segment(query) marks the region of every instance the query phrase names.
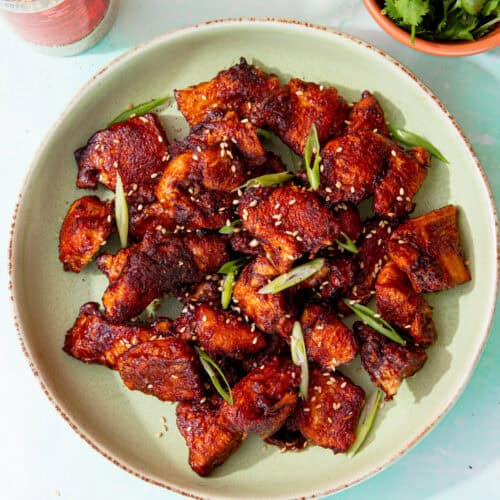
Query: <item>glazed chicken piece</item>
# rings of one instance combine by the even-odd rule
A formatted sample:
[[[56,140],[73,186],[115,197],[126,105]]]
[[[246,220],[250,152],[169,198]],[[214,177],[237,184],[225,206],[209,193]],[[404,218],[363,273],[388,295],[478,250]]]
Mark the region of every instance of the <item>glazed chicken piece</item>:
[[[221,417],[227,424],[230,429],[246,433],[253,433],[265,438],[275,433],[284,423],[296,407],[298,398],[297,388],[300,383],[300,373],[298,369],[289,359],[276,356],[266,361],[259,367],[249,373],[233,386],[232,393],[234,400],[234,405],[224,402],[221,409]]]
[[[120,174],[126,192],[132,191],[134,200],[146,200],[153,201],[154,195],[154,187],[158,181],[168,159],[166,135],[155,114],[149,113],[142,116],[131,118],[123,122],[114,124],[103,130],[96,132],[90,139],[87,145],[74,153],[79,168],[77,182],[77,187],[85,189],[97,189],[98,180],[109,189],[115,191],[116,171]]]
[[[247,190],[240,199],[239,208],[239,213],[244,228],[260,242],[267,256],[279,273],[285,272],[291,269],[295,260],[307,253],[315,253],[323,248],[333,244],[340,234],[341,229],[338,221],[328,209],[323,206],[319,198],[313,193],[292,185],[269,189],[259,188]]]
[[[294,318],[296,314],[296,308],[293,302],[291,292],[287,290],[274,294],[259,294],[258,290],[279,274],[269,261],[263,256],[259,256],[245,267],[236,282],[233,291],[233,301],[237,304],[236,311],[247,315],[256,325],[259,330],[269,334],[276,334],[288,340],[293,326]]]
[[[413,290],[406,274],[399,269],[393,262],[389,261],[384,266],[377,277],[376,290],[377,310],[385,320],[411,336],[416,345],[427,347],[433,344],[436,339],[436,335],[432,318],[432,309],[424,298]]]
[[[299,408],[293,418],[297,428],[309,441],[320,446],[331,449],[336,453],[344,452],[348,450],[355,440],[355,430],[363,407],[365,403],[365,395],[362,388],[354,384],[351,380],[337,372],[326,372],[313,365],[310,373],[308,399],[300,404]]]
[[[366,90],[361,93],[361,99],[355,103],[350,112],[349,117],[349,122],[347,128],[347,134],[355,133],[362,130],[368,130],[389,137],[389,132],[387,127],[383,110],[379,102],[369,91]]]
[[[206,275],[205,280],[191,288],[191,290],[187,291],[182,295],[177,298],[184,304],[191,304],[204,303],[215,309],[220,309],[221,303],[221,280],[220,275],[215,274],[213,275]]]
[[[427,358],[425,350],[420,347],[409,345],[403,346],[396,343],[361,322],[356,322],[352,327],[361,344],[360,354],[363,367],[369,375],[373,384],[383,390],[386,395],[385,400],[391,400],[398,390],[404,378],[412,376],[422,368]]]
[[[359,211],[356,205],[349,203],[340,202],[340,203],[335,204],[330,207],[338,221],[342,230],[349,238],[355,242],[361,234],[362,228],[362,224]],[[344,241],[343,236],[339,236],[339,240]],[[328,202],[328,196],[324,199]]]
[[[181,338],[187,341],[194,340],[211,356],[221,355],[237,359],[241,359],[247,355],[256,353],[266,347],[266,341],[263,334],[251,327],[236,316],[228,312],[218,311],[206,304],[199,304],[193,307],[186,307],[181,315],[175,322],[175,333]]]
[[[73,325],[66,334],[63,350],[70,355],[86,363],[97,363],[115,369],[119,357],[134,345],[156,339],[164,335],[166,331],[161,332],[147,325],[129,325],[125,324],[117,325],[107,322],[99,310],[99,305],[93,301],[85,304],[80,308],[80,312]]]
[[[104,253],[100,254],[96,259],[97,268],[102,271],[108,278],[109,282],[113,282],[119,277],[128,258],[131,254],[135,253],[139,250],[140,246],[138,243],[118,250],[116,254]]]
[[[466,266],[457,223],[457,207],[449,205],[418,217],[410,219],[395,230],[388,244],[389,255],[398,267],[407,274],[414,289],[417,293],[426,292],[433,292],[448,289],[470,280],[471,276]]]
[[[238,449],[246,435],[242,432],[228,430],[219,417],[220,398],[214,397],[204,403],[181,402],[176,407],[177,425],[189,449],[189,465],[199,476],[206,476],[216,467],[224,463],[231,454]]]
[[[163,339],[145,342],[131,348],[122,355],[118,360],[117,366],[121,377],[125,385],[131,390],[137,390],[147,394],[152,395],[163,401],[181,401],[200,400],[204,394],[203,384],[200,374],[201,367],[195,350],[183,340],[173,337]]]
[[[101,247],[106,244],[107,240],[113,229],[113,202],[102,202],[97,196],[85,196],[73,202],[66,215],[61,227],[59,243],[59,259],[63,264],[66,271],[78,272],[88,264]]]
[[[338,366],[353,360],[358,352],[358,346],[354,335],[328,306],[317,304],[310,304],[305,307],[300,321],[302,326],[308,359],[314,361],[323,368],[327,370],[335,370]]]
[[[265,439],[265,443],[277,446],[280,450],[280,452],[291,451],[298,452],[303,450],[308,446],[308,442],[304,436],[297,430],[294,427],[293,420],[294,416],[293,414],[278,431]]]

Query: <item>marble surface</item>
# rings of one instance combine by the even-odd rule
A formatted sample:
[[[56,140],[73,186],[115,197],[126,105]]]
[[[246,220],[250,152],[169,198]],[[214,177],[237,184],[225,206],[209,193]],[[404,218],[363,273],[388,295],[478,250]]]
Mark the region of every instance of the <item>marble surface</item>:
[[[0,185],[0,257],[2,340],[0,351],[0,499],[42,499],[64,498],[74,500],[116,498],[127,500],[147,498],[151,500],[181,498],[174,494],[143,482],[113,465],[83,442],[67,425],[44,396],[21,351],[12,321],[7,284],[7,250],[12,211],[25,173],[38,145],[68,101],[85,81],[110,60],[129,48],[161,33],[209,19],[239,16],[266,16],[294,18],[330,26],[356,35],[382,48],[413,70],[443,101],[468,135],[488,174],[498,205],[500,194],[500,49],[468,58],[444,59],[420,54],[398,44],[382,32],[365,11],[360,0],[251,0],[247,1],[215,0],[123,0],[116,23],[107,37],[91,50],[77,57],[61,59],[38,54],[18,40],[0,21],[0,143],[2,175]],[[441,499],[500,498],[497,482],[500,471],[500,389],[498,370],[500,355],[500,314],[497,313],[486,349],[468,386],[455,406],[431,434],[394,465],[366,482],[335,496],[336,500],[357,500],[369,498]]]

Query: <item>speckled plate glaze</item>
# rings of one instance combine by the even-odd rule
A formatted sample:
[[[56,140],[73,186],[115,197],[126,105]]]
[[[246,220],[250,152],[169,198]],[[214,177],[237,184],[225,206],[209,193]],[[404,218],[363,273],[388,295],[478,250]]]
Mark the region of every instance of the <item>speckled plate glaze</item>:
[[[323,28],[284,20],[237,19],[212,22],[161,36],[121,56],[86,84],[49,132],[31,166],[15,217],[11,245],[11,282],[15,313],[23,349],[46,394],[73,429],[98,451],[124,469],[148,481],[196,498],[291,498],[327,495],[352,485],[387,467],[430,431],[458,398],[471,374],[486,341],[494,309],[497,285],[497,217],[485,174],[464,135],[439,100],[405,68],[379,50],[352,37]],[[66,356],[61,349],[65,332],[72,323],[82,302],[100,299],[106,283],[93,264],[79,275],[64,273],[57,257],[58,229],[70,202],[84,193],[75,188],[76,167],[72,153],[130,102],[139,102],[212,77],[218,71],[235,63],[241,56],[286,78],[294,76],[337,87],[348,100],[356,100],[363,89],[371,89],[380,99],[390,121],[431,139],[451,161],[449,166],[435,162],[417,200],[416,215],[452,202],[460,207],[460,224],[466,254],[471,263],[473,281],[456,289],[427,297],[434,308],[439,342],[428,351],[429,359],[422,371],[404,383],[394,403],[385,405],[363,450],[352,459],[314,446],[299,454],[280,454],[275,447],[264,448],[261,440],[251,438],[209,478],[198,478],[187,465],[187,449],[175,426],[175,406],[124,388],[116,373],[103,367],[86,365]],[[182,122],[176,110],[168,109],[161,115],[170,139],[176,135]],[[369,390],[369,383],[355,364],[344,371]],[[156,437],[162,415],[167,419],[169,430],[161,440]]]

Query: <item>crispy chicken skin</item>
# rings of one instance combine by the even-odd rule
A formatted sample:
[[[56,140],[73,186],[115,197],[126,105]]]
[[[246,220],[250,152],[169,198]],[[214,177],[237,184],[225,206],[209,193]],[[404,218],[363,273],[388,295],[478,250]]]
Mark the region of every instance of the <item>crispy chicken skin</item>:
[[[294,366],[290,360],[276,356],[266,361],[260,366],[252,371],[234,385],[232,389],[234,405],[224,402],[221,409],[221,416],[231,430],[256,434],[264,438],[273,434],[279,429],[294,410],[298,400],[297,387],[300,383],[300,374],[298,368]]]
[[[329,370],[334,370],[338,366],[353,360],[358,352],[358,347],[357,342],[353,334],[338,317],[328,306],[317,304],[310,304],[305,307],[300,321],[302,326],[308,359],[314,361],[323,368]]]
[[[197,304],[194,309],[187,307],[185,311],[175,322],[175,333],[184,340],[195,340],[210,356],[221,355],[239,359],[249,354],[253,354],[266,347],[266,341],[263,334],[253,329],[239,318],[231,313],[217,310],[206,304]]]
[[[413,287],[416,292],[433,292],[447,289],[471,280],[471,276],[466,266],[457,223],[457,207],[449,205],[442,208],[429,212],[424,215],[409,220],[398,227],[394,232],[388,244],[389,255],[398,267],[407,274]]]
[[[356,322],[353,327],[354,331],[360,342],[361,346],[360,354],[363,367],[368,372],[373,384],[383,390],[386,395],[385,400],[391,400],[398,390],[404,378],[411,376],[421,369],[427,358],[424,348],[410,345],[402,346],[385,337],[361,322]]]
[[[97,196],[85,196],[73,202],[68,211],[62,224],[59,241],[59,259],[63,264],[66,271],[78,272],[88,264],[97,252],[106,242],[113,228],[113,202],[102,202]]]
[[[394,326],[402,330],[411,336],[415,344],[425,347],[432,345],[436,339],[436,335],[432,318],[432,309],[423,297],[414,291],[406,274],[397,267],[394,262],[390,261],[384,265],[377,278],[376,289],[377,310],[383,318]]]
[[[204,303],[215,309],[220,309],[221,303],[221,293],[220,289],[221,285],[221,279],[219,275],[216,274],[212,275],[207,275],[203,281],[193,287],[177,298],[184,304],[188,304]]]
[[[150,199],[154,186],[158,181],[167,160],[167,138],[155,114],[149,113],[142,116],[131,118],[125,121],[111,125],[106,129],[96,132],[90,139],[87,145],[74,153],[79,168],[77,182],[77,187],[87,189],[96,189],[98,181],[105,185],[108,189],[115,190],[116,172],[120,174],[126,192],[131,190]]]
[[[338,220],[342,231],[350,238],[354,241],[356,241],[360,235],[362,230],[362,224],[359,211],[355,204],[341,202],[331,206],[331,209]],[[339,239],[343,241],[341,236]]]
[[[233,300],[241,312],[249,317],[261,331],[271,334],[276,334],[288,340],[292,328],[296,310],[290,291],[286,290],[275,294],[259,294],[258,290],[279,274],[269,261],[263,256],[259,256],[242,270],[233,290]]]
[[[231,454],[238,449],[246,435],[242,432],[228,430],[219,417],[220,398],[213,398],[202,404],[189,402],[182,402],[178,404],[176,409],[177,421],[177,426],[189,449],[189,465],[199,476],[206,476],[216,467],[224,463]]]
[[[119,277],[130,254],[137,252],[140,246],[138,243],[118,250],[116,254],[104,253],[100,254],[96,259],[96,263],[99,270],[101,270],[108,278],[110,282],[114,281]]]
[[[200,373],[200,365],[198,357],[194,349],[183,340],[173,337],[163,339],[145,342],[132,347],[119,358],[117,366],[121,377],[125,385],[131,390],[138,390],[146,394],[152,395],[163,401],[181,401],[200,400],[204,394],[203,385]]]
[[[293,265],[294,261],[306,253],[315,253],[322,248],[332,245],[340,233],[340,224],[331,212],[323,206],[320,199],[313,193],[292,185],[269,189],[257,188],[246,191],[240,199],[239,212],[244,228],[260,242],[268,258],[280,273],[288,271]]]
[[[93,301],[85,304],[80,308],[80,312],[73,325],[66,334],[63,350],[75,358],[87,363],[98,363],[116,369],[117,359],[133,345],[155,339],[164,335],[150,326],[121,324],[115,325],[106,321],[99,309],[99,305]]]
[[[384,113],[378,101],[369,91],[366,90],[361,93],[361,99],[355,103],[350,112],[349,117],[349,122],[347,128],[347,133],[355,133],[361,130],[369,130],[385,136],[389,136],[389,132],[387,128]]]
[[[299,431],[292,428],[293,424],[293,414],[278,431],[265,439],[265,443],[277,446],[280,450],[280,452],[291,451],[298,452],[303,450],[307,447],[308,443],[304,436]]]
[[[355,438],[355,431],[360,414],[365,403],[365,395],[363,389],[356,385],[349,379],[337,372],[326,372],[313,365],[310,373],[308,399],[300,404],[298,411],[294,416],[295,424],[300,432],[312,443],[331,449],[336,453],[347,451],[353,443]]]

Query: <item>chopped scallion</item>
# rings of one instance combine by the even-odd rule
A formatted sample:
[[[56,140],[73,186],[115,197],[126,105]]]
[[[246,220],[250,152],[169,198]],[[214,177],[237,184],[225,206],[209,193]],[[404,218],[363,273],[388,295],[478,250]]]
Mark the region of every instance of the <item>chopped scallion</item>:
[[[293,326],[291,337],[291,342],[290,346],[291,350],[291,355],[293,363],[301,368],[301,382],[299,388],[299,394],[303,399],[307,399],[309,380],[309,375],[307,355],[303,334],[300,322],[296,321]]]
[[[235,276],[235,272],[230,272],[226,274],[226,275],[223,281],[221,297],[221,304],[224,310],[228,308],[231,301],[234,284]]]
[[[316,127],[314,123],[306,140],[304,152],[304,161],[308,180],[310,185],[313,190],[318,190],[320,183],[320,163],[321,159],[320,154],[320,145]],[[311,159],[314,154],[314,162],[311,168]]]
[[[115,218],[118,231],[122,248],[127,247],[129,217],[127,201],[122,181],[120,174],[116,171],[115,203]]]
[[[239,219],[229,223],[219,229],[219,233],[222,234],[231,234],[233,233],[242,227],[242,221]]]
[[[343,242],[337,239],[336,242],[340,247],[352,253],[358,253],[358,249],[353,241],[345,232],[341,232],[341,235],[344,237],[345,241]]]
[[[237,189],[242,189],[247,188],[272,186],[274,185],[281,184],[288,181],[294,177],[294,175],[288,172],[279,172],[281,173],[269,174],[263,175],[249,180],[244,184],[238,187]]]
[[[145,114],[153,110],[161,105],[165,103],[169,96],[164,96],[138,105],[124,111],[117,116],[110,122],[108,126],[117,123],[124,121],[132,117],[136,116],[140,116]]]
[[[225,376],[222,371],[218,365],[210,356],[197,346],[193,346],[198,354],[200,361],[202,365],[209,377],[214,387],[221,397],[231,405],[234,403],[231,388]],[[214,370],[215,369],[220,376],[223,382],[227,389],[227,391],[223,388]]]

